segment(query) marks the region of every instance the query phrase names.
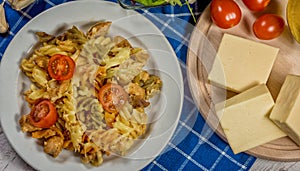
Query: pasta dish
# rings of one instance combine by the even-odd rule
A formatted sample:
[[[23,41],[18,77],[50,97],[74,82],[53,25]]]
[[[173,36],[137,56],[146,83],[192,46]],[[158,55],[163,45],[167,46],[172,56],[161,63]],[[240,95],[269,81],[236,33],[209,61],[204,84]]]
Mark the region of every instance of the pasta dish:
[[[132,46],[129,41],[120,36],[112,37],[107,35],[112,22],[98,22],[85,33],[74,26],[58,36],[42,32],[36,32],[40,45],[30,56],[23,58],[20,64],[21,71],[31,80],[30,88],[24,92],[24,97],[30,109],[30,113],[21,115],[19,122],[22,131],[42,142],[44,152],[54,157],[58,156],[63,149],[72,151],[79,155],[83,163],[99,166],[103,163],[103,156],[112,154],[125,155],[132,146],[135,140],[146,133],[148,119],[145,110],[150,104],[149,100],[160,92],[162,85],[161,79],[143,69],[149,58],[147,51],[141,48]]]

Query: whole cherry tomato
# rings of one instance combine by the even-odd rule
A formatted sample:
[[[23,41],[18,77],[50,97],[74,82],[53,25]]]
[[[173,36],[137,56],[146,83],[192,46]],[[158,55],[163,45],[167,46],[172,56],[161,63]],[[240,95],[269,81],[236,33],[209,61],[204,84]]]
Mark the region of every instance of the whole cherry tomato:
[[[263,40],[269,40],[278,37],[284,30],[285,23],[283,18],[282,17],[275,14],[265,14],[256,19],[256,20],[253,25],[253,31],[256,37]]]
[[[241,9],[239,7],[234,0],[212,0],[210,7],[211,17],[212,21],[219,27],[225,29],[231,28],[232,27],[236,25],[240,22],[242,15]]]
[[[243,0],[243,2],[247,7],[249,9],[253,11],[261,11],[265,9],[266,7],[267,6],[268,6],[271,0]]]

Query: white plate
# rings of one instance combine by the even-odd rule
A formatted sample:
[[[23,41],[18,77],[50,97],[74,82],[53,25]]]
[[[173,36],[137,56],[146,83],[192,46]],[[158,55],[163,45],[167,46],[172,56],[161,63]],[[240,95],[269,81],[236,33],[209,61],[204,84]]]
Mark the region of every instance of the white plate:
[[[56,6],[42,13],[33,19],[22,28],[14,38],[8,47],[1,62],[0,71],[0,112],[2,128],[15,151],[30,165],[38,170],[70,170],[74,171],[89,170],[136,170],[141,169],[149,163],[159,154],[170,139],[178,123],[183,103],[183,81],[180,66],[176,56],[171,46],[161,32],[148,19],[134,11],[127,11],[120,8],[118,4],[97,0],[91,0],[87,1],[75,1]],[[74,25],[82,29],[86,27],[87,23],[101,20],[109,20],[113,22],[109,35],[120,35],[128,39],[135,46],[142,47],[146,49],[150,52],[151,58],[147,66],[148,69],[156,72],[163,80],[163,87],[161,95],[153,102],[148,114],[152,120],[146,139],[138,143],[132,150],[130,155],[123,157],[113,156],[106,158],[103,164],[98,167],[92,167],[82,164],[79,157],[74,155],[67,151],[63,151],[58,158],[54,159],[43,152],[42,146],[38,145],[36,140],[21,132],[18,121],[22,114],[27,114],[28,108],[22,96],[23,87],[24,83],[29,82],[24,77],[19,68],[20,59],[26,55],[37,41],[34,35],[34,31],[43,31],[49,33],[56,34]]]

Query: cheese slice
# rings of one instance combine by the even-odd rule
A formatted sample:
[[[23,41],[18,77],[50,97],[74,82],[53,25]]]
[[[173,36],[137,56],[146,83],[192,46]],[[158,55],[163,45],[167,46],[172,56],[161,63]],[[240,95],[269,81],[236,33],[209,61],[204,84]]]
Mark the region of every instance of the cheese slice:
[[[270,115],[270,119],[272,119],[282,130],[286,132],[289,137],[293,140],[300,146],[300,76],[292,75],[287,75],[287,76],[281,88],[274,107]]]
[[[243,92],[223,102],[216,104],[215,108],[221,124],[229,144],[235,154],[242,152],[276,139],[287,135],[282,131],[269,119],[269,115],[273,107],[274,103],[273,99],[268,89],[265,84],[261,84]]]
[[[235,92],[241,92],[252,87],[256,85],[262,84],[266,84],[274,63],[279,50],[279,49],[268,45],[256,42],[232,35],[225,33],[223,37],[221,42],[211,70],[209,74],[208,79],[213,83],[220,86]]]

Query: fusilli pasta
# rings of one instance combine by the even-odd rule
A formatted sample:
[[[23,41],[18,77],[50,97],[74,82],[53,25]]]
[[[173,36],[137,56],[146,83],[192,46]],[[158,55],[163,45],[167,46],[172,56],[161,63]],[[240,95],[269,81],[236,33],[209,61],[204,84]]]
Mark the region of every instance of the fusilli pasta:
[[[147,101],[153,96],[159,92],[162,86],[162,82],[158,76],[152,75],[142,69],[147,63],[149,56],[145,50],[133,47],[127,40],[119,36],[112,38],[106,35],[112,22],[99,22],[89,29],[86,34],[81,31],[75,26],[58,36],[51,35],[43,32],[36,32],[39,39],[40,45],[29,57],[22,59],[20,66],[23,73],[29,78],[32,83],[29,89],[24,92],[25,99],[28,103],[32,111],[28,114],[21,117],[19,121],[22,131],[30,134],[32,138],[40,139],[43,143],[45,153],[52,155],[54,157],[58,156],[62,149],[70,150],[80,154],[82,162],[97,166],[101,165],[103,161],[103,155],[109,155],[111,152],[119,155],[125,155],[136,139],[145,134],[147,127],[147,123],[148,117],[144,110],[150,103]],[[58,55],[69,56],[76,65],[75,71],[71,79],[61,80],[52,77],[48,68],[55,64],[49,62],[52,57]],[[45,99],[49,100],[55,107],[57,114],[57,121],[50,127],[43,127],[33,126],[32,121],[41,121],[35,118],[46,115],[48,113],[38,113],[34,110],[38,103]],[[48,109],[41,112],[49,112]],[[116,87],[109,87],[114,84]],[[105,104],[109,102],[109,107]]]

